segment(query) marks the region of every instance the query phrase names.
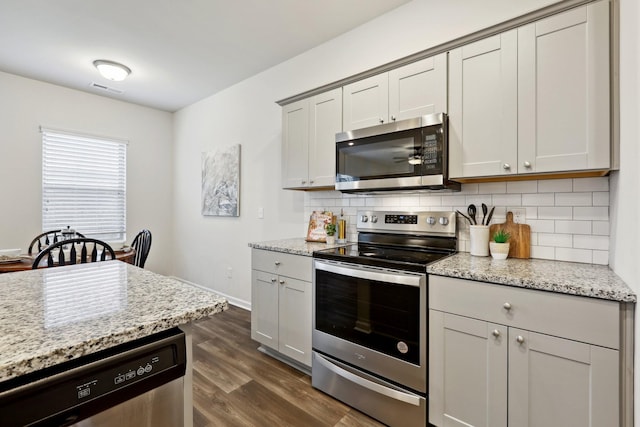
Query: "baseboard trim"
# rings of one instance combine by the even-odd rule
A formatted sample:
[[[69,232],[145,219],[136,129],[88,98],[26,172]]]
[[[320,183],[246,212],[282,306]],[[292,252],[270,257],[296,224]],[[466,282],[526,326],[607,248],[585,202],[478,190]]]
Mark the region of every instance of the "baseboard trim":
[[[224,293],[187,280],[174,276],[170,276],[171,278],[192,286],[196,287],[208,292],[214,293],[227,299],[228,303],[237,307],[239,307],[249,311],[251,311],[251,303],[247,301],[230,296]]]

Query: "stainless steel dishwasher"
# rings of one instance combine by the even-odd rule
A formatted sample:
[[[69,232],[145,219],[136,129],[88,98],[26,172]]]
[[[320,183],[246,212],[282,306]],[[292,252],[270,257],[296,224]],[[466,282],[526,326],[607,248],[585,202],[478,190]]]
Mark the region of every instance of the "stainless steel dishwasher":
[[[185,333],[175,328],[166,331],[13,379],[0,384],[0,418],[2,426],[66,426],[89,427],[105,426],[132,427],[181,427],[184,422],[184,376],[186,368],[186,356]]]

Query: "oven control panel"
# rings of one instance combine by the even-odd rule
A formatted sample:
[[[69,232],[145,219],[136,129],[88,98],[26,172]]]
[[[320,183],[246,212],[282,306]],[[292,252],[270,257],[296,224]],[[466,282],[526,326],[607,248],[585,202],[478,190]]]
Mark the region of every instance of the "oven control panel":
[[[411,233],[429,235],[434,235],[455,236],[456,230],[456,213],[451,211],[412,211],[408,212],[392,211],[359,211],[357,214],[357,230],[369,232],[402,233]]]

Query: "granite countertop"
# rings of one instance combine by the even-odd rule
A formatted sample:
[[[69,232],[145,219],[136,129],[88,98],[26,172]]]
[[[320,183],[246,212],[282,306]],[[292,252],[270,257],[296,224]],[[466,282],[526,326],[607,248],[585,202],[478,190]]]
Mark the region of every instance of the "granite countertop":
[[[260,249],[278,252],[288,253],[296,255],[308,256],[312,256],[313,252],[324,249],[328,249],[334,247],[342,247],[351,243],[346,243],[329,245],[325,243],[313,242],[308,242],[303,238],[291,238],[289,239],[285,239],[253,243],[249,243],[249,246],[256,249]]]
[[[532,289],[597,298],[621,302],[636,302],[636,296],[629,286],[607,266],[568,262],[534,259],[519,259],[495,260],[491,257],[478,257],[461,252],[431,264],[426,268],[429,274],[474,280]]]
[[[103,262],[9,273],[0,275],[0,382],[72,359],[89,354],[200,319],[228,309],[227,301],[220,296],[170,278],[118,261]]]

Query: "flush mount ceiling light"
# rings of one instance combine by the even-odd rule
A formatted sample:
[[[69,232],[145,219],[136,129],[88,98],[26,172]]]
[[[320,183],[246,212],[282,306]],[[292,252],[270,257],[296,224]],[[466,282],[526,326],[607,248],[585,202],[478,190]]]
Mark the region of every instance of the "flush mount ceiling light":
[[[131,69],[119,63],[107,60],[95,60],[93,63],[100,73],[104,77],[109,80],[114,81],[122,81],[131,73]]]

